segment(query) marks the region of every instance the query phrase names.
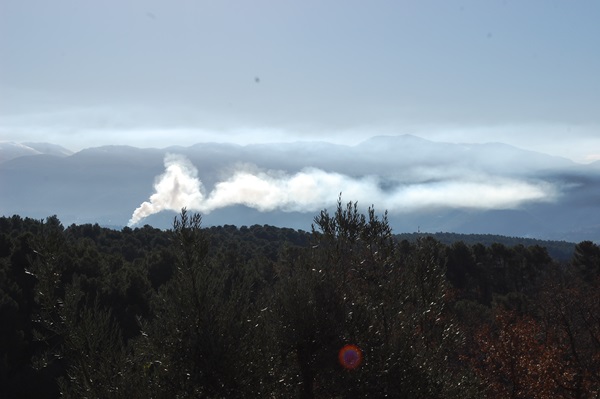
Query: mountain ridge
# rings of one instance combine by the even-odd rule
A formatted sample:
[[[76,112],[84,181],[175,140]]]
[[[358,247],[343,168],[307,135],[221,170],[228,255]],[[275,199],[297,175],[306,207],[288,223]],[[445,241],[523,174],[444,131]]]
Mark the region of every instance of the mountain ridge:
[[[56,144],[41,142],[23,142],[21,143],[5,141],[0,143],[0,163],[8,161],[24,156],[49,155],[60,157],[65,157],[74,154],[71,150]]]
[[[389,210],[396,230],[409,231],[421,226],[433,231],[455,231],[459,233],[492,233],[572,240],[589,239],[597,242],[600,237],[600,213],[595,199],[600,193],[600,171],[597,167],[578,164],[566,159],[502,144],[460,144],[436,142],[409,135],[394,136],[376,136],[355,145],[309,142],[243,145],[224,143],[198,143],[191,146],[172,146],[164,148],[141,148],[121,145],[92,147],[61,157],[41,154],[18,157],[0,163],[0,178],[3,194],[0,198],[0,213],[40,217],[56,214],[67,223],[74,221],[118,225],[125,225],[134,210],[153,193],[153,185],[157,177],[164,173],[164,157],[169,153],[182,154],[193,164],[208,194],[218,183],[230,178],[235,171],[263,171],[268,176],[292,176],[310,168],[360,181],[377,177],[382,195],[402,188],[439,190],[468,178],[467,183],[492,187],[505,185],[526,188],[552,186],[558,190],[556,198],[534,200],[506,209],[435,208],[418,211],[398,211],[382,205],[375,194],[364,193],[363,206],[373,201],[376,209]],[[262,212],[240,205],[234,205],[227,208],[213,211],[208,218],[215,224],[239,224],[245,220],[263,220],[265,224],[282,225],[281,221],[293,220],[296,226],[306,229],[316,211],[295,213],[281,210]],[[340,190],[347,201],[356,201]],[[0,160],[5,155],[0,145]],[[331,198],[332,206],[337,198]]]

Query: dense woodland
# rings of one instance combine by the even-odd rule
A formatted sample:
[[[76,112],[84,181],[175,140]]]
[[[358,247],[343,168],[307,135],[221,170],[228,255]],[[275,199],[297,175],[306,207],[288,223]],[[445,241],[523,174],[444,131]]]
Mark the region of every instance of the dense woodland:
[[[322,211],[315,217],[312,233],[268,226],[203,228],[200,215],[181,210],[169,232],[149,227],[115,230],[93,225],[63,226],[55,215],[42,221],[17,216],[0,218],[0,398],[314,398],[599,398],[600,390],[600,247],[587,240],[576,245],[570,259],[550,256],[545,246],[520,244],[443,242],[423,234],[411,240],[394,237],[385,214],[361,213],[355,204],[339,202],[334,212]],[[345,368],[339,358],[340,350],[349,343],[361,349],[362,361]]]

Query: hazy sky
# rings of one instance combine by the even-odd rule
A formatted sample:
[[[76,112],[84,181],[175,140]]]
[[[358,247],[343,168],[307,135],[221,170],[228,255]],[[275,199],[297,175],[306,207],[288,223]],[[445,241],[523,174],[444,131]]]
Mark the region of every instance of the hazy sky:
[[[246,143],[270,141],[319,140],[353,144],[377,134],[415,134],[425,138],[454,142],[504,142],[585,162],[600,158],[600,0],[533,0],[505,1],[465,0],[363,1],[341,0],[266,1],[188,0],[0,0],[0,141],[51,141],[75,150],[101,144],[128,144],[148,147],[214,141]]]

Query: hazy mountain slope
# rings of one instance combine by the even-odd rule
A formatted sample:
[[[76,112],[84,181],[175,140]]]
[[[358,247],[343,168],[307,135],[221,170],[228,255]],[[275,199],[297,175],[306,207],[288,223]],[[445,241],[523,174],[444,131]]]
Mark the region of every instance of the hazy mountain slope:
[[[338,145],[320,142],[249,145],[243,146],[229,144],[203,143],[188,147],[171,147],[163,149],[145,149],[123,146],[107,146],[88,149],[63,157],[31,153],[43,149],[57,155],[62,147],[49,145],[33,147],[13,145],[0,146],[0,160],[14,155],[19,148],[26,155],[0,163],[0,213],[4,215],[17,214],[40,218],[56,213],[65,223],[80,222],[96,222],[107,225],[125,225],[136,208],[150,197],[156,177],[165,172],[163,160],[167,153],[180,154],[188,158],[197,170],[206,192],[210,192],[216,183],[229,178],[234,171],[279,171],[292,174],[309,167],[353,177],[377,176],[382,193],[407,184],[429,185],[450,183],[467,177],[476,181],[510,179],[552,186],[557,191],[554,199],[548,201],[536,200],[515,208],[497,209],[442,208],[426,207],[418,211],[389,210],[393,227],[397,232],[430,231],[451,231],[463,233],[488,233],[571,240],[600,239],[600,205],[597,200],[600,193],[600,169],[594,165],[578,165],[566,159],[523,150],[502,144],[454,144],[433,142],[409,135],[399,136],[377,136],[353,146]],[[209,224],[233,224],[237,225],[268,224],[308,229],[317,210],[309,212],[262,212],[243,206],[229,206],[204,216]],[[167,216],[155,215],[143,222],[167,228],[173,216],[166,212]],[[373,202],[377,211],[384,212],[384,206]],[[328,207],[333,209],[338,194]],[[343,195],[343,201],[355,200]]]
[[[52,155],[62,157],[68,156],[73,154],[73,151],[56,144],[41,142],[26,142],[21,144],[23,144],[37,151],[41,154]]]
[[[62,157],[71,155],[73,152],[59,145],[48,143],[24,143],[4,142],[0,142],[0,163],[24,156],[40,155],[44,154]]]
[[[59,215],[66,223],[77,222],[94,222],[124,225],[131,213],[131,209],[137,207],[138,198],[145,198],[151,193],[154,176],[162,172],[162,153],[130,149],[97,149],[85,150],[65,158],[60,158],[43,155],[19,158],[2,164],[0,168],[0,179],[3,190],[0,205],[3,214],[20,214],[38,218],[54,214]]]
[[[576,167],[575,163],[567,159],[536,152],[524,150],[508,145],[500,143],[476,144],[462,144],[435,142],[410,135],[400,136],[376,136],[357,145],[354,152],[366,160],[376,169],[381,162],[409,168],[418,167],[459,169],[462,173],[466,170],[477,170],[506,175],[537,174]]]

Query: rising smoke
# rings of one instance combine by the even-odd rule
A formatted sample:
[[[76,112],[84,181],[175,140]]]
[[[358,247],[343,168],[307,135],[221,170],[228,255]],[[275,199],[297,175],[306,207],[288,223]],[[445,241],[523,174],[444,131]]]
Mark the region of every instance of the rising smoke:
[[[277,210],[291,212],[315,212],[334,204],[341,192],[347,200],[357,201],[361,204],[373,204],[379,209],[386,209],[393,213],[435,208],[507,209],[516,207],[525,202],[549,200],[556,195],[554,187],[545,182],[529,182],[503,177],[478,175],[433,182],[415,182],[409,183],[396,182],[391,186],[380,178],[376,176],[354,177],[313,168],[307,168],[294,174],[273,171],[253,172],[243,169],[237,170],[226,180],[217,183],[209,194],[198,177],[198,171],[188,159],[182,155],[168,154],[164,158],[165,172],[157,177],[154,185],[155,193],[135,210],[128,224],[132,226],[151,215],[165,210],[180,211],[183,207],[206,214],[221,208],[237,205],[243,205],[264,212]]]

